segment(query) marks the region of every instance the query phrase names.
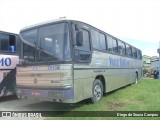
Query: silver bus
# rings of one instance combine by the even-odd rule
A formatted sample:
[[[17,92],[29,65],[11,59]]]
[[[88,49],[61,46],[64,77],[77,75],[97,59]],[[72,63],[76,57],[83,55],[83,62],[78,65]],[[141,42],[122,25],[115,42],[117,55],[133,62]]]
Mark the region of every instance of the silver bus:
[[[22,54],[21,58],[23,59],[21,63],[17,66],[16,82],[17,82],[16,90],[18,98],[35,98],[52,101],[58,102],[71,103],[75,103],[82,100],[86,99],[90,99],[92,103],[99,102],[102,98],[103,94],[114,90],[132,83],[136,83],[141,78],[142,70],[142,58],[141,51],[135,47],[103,31],[83,22],[73,20],[69,20],[59,19],[61,20],[50,21],[45,23],[37,24],[32,26],[26,27],[20,31],[20,36],[22,43],[23,48],[21,50]]]
[[[5,96],[11,95],[15,94],[16,78],[16,64],[17,64],[19,60],[18,45],[20,41],[19,39],[19,35],[7,32],[1,31],[0,32],[0,97]]]

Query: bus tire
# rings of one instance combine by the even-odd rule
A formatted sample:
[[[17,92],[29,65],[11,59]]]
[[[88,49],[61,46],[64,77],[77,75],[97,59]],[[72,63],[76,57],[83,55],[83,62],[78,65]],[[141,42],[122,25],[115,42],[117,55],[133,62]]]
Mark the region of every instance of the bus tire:
[[[98,79],[96,79],[93,83],[92,90],[92,94],[91,103],[95,103],[99,102],[102,98],[103,96],[103,87],[102,82]]]
[[[135,82],[133,83],[137,84],[138,82],[138,75],[139,74],[135,73]]]

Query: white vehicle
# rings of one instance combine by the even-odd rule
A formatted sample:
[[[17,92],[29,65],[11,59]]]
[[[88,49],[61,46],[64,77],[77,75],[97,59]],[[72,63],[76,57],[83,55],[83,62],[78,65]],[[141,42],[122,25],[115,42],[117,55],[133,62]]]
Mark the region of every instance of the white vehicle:
[[[108,34],[88,24],[82,22],[71,20],[57,20],[31,26],[25,28],[20,31],[20,36],[23,43],[23,49],[19,50],[23,53],[21,57],[25,60],[18,65],[16,78],[17,82],[16,90],[18,98],[36,98],[53,101],[60,102],[71,103],[75,103],[82,100],[90,98],[93,103],[99,102],[102,98],[103,94],[108,92],[130,84],[135,83],[141,78],[142,70],[142,56],[140,50],[115,37]]]
[[[19,35],[2,31],[0,31],[0,97],[2,96],[6,96],[15,94],[16,78],[16,66],[19,60],[19,58],[18,45],[20,41],[19,40]]]

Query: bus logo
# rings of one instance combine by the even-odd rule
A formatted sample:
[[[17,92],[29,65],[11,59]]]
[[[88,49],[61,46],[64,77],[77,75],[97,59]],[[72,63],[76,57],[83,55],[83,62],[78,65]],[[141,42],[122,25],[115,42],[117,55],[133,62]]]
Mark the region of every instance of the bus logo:
[[[12,62],[11,63],[11,58],[1,58],[0,61],[1,66],[10,66]]]

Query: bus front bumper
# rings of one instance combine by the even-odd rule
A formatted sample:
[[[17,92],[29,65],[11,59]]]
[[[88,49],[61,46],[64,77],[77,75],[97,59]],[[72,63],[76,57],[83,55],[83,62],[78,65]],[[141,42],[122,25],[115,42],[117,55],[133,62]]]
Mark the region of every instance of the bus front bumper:
[[[63,102],[68,100],[72,100],[73,103],[74,97],[74,89],[73,87],[61,88],[62,87],[58,88],[54,88],[50,89],[46,88],[47,89],[43,88],[44,89],[40,88],[27,88],[26,86],[26,88],[18,86],[16,88],[16,93],[19,99],[20,98],[34,98],[43,99],[56,102]]]

